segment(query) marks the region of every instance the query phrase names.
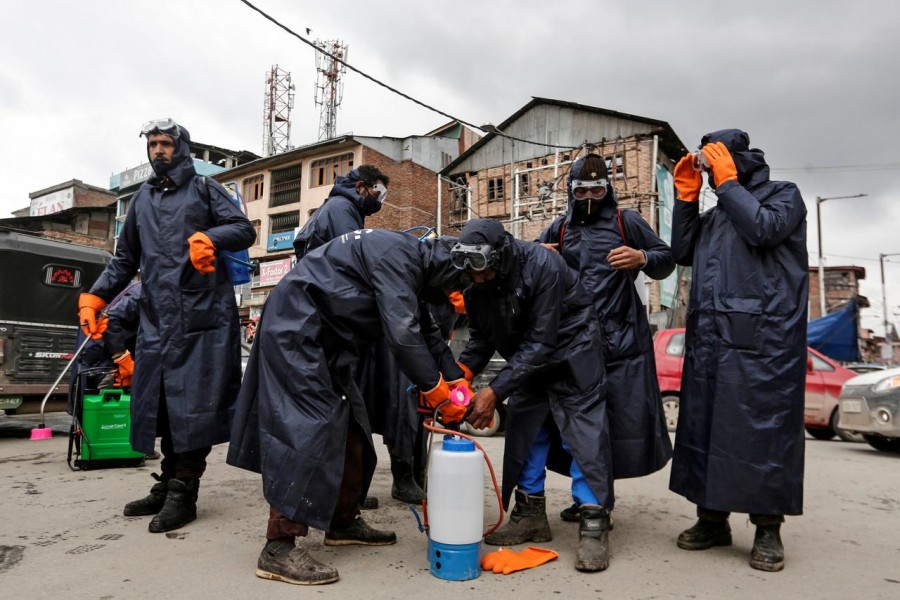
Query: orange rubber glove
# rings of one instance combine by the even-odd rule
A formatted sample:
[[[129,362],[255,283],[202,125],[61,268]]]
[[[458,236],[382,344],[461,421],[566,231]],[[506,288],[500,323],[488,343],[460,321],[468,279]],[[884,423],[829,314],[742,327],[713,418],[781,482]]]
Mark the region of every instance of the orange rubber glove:
[[[120,387],[130,387],[131,385],[134,367],[134,362],[129,351],[126,351],[113,361],[118,365],[118,371],[116,375],[116,385]]]
[[[190,257],[192,263],[196,270],[204,274],[208,274],[215,271],[214,263],[215,261],[215,247],[207,235],[202,232],[197,232],[188,238]]]
[[[736,166],[730,153],[722,142],[717,142],[713,144],[708,144],[701,149],[708,162],[713,173],[716,188],[727,181],[737,180],[738,176]]]
[[[682,158],[676,165],[674,171],[674,183],[678,198],[683,201],[688,202],[694,202],[699,200],[700,192],[702,185],[702,177],[700,172],[696,171],[693,167],[693,155],[689,153]]]
[[[441,374],[440,376],[438,384],[430,390],[423,392],[422,393],[428,405],[432,408],[436,408],[442,403],[449,400],[450,394],[450,388]]]
[[[451,291],[447,296],[454,308],[455,313],[463,315],[467,314],[464,302],[464,298],[462,293],[458,291]]]
[[[504,549],[486,554],[481,560],[481,565],[483,569],[506,575],[516,571],[537,567],[558,557],[558,553],[554,551],[537,547],[528,547],[518,553],[512,550]]]
[[[96,340],[101,338],[108,325],[108,320],[106,316],[102,315],[98,318],[97,313],[105,308],[107,304],[104,300],[97,296],[89,293],[81,293],[79,297],[79,322],[85,335],[90,337]]]
[[[464,374],[464,378],[469,382],[473,381],[475,375],[467,366],[460,362],[457,362],[457,364]]]

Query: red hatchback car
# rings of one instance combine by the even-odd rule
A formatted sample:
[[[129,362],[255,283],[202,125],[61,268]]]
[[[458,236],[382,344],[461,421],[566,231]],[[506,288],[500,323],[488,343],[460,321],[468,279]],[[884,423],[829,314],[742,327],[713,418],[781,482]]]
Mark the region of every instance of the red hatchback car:
[[[804,424],[808,433],[814,438],[824,440],[831,439],[836,435],[847,441],[862,441],[858,436],[839,430],[836,426],[838,419],[838,402],[844,382],[857,374],[811,348],[808,348],[808,365],[806,383]],[[658,330],[654,338],[654,346],[657,372],[668,429],[673,432],[676,428],[680,395],[683,362],[685,329]]]

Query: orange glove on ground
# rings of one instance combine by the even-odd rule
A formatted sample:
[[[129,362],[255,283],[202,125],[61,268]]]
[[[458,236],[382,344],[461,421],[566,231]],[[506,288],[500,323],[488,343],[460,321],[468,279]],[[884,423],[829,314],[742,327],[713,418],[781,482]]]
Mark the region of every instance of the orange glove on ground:
[[[730,153],[722,142],[717,142],[714,144],[708,144],[701,149],[708,162],[713,173],[716,188],[727,181],[737,180],[738,176],[736,166]]]
[[[469,382],[473,381],[474,377],[474,373],[467,366],[460,362],[457,362],[457,364],[464,374],[464,378]]]
[[[506,575],[513,572],[539,566],[557,558],[559,554],[554,551],[537,547],[528,547],[518,553],[509,549],[504,549],[486,554],[481,560],[482,570],[489,570]]]
[[[196,270],[204,274],[208,274],[214,272],[215,252],[215,247],[207,235],[202,232],[197,232],[188,238],[190,257],[192,263]]]
[[[451,291],[447,296],[454,308],[455,313],[463,315],[467,314],[464,302],[464,298],[461,292],[457,291]]]
[[[107,303],[97,296],[89,293],[81,293],[79,297],[79,322],[85,335],[90,337],[96,340],[101,338],[108,325],[108,320],[105,315],[101,315],[98,319],[97,313],[105,308]]]
[[[131,385],[134,367],[134,363],[129,351],[126,350],[122,355],[114,359],[114,362],[118,364],[118,371],[116,375],[116,385],[120,387],[130,387]]]
[[[674,183],[678,198],[683,201],[688,202],[694,202],[699,199],[700,191],[702,184],[702,177],[700,172],[696,171],[693,167],[693,155],[689,153],[682,158],[676,165],[674,171]]]

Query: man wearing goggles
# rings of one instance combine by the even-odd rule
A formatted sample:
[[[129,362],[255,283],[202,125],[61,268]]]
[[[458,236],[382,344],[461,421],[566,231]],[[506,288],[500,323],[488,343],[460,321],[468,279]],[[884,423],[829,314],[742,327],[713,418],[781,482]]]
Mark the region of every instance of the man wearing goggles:
[[[188,131],[171,119],[159,119],[147,123],[141,128],[154,175],[136,191],[117,242],[115,256],[90,290],[79,297],[79,317],[87,334],[99,334],[96,315],[130,283],[139,269],[142,277],[138,336],[135,353],[131,405],[132,420],[131,443],[136,451],[153,453],[155,438],[161,435],[161,472],[147,497],[125,504],[125,516],[153,516],[147,529],[155,534],[180,528],[195,519],[199,485],[212,445],[229,441],[231,416],[240,384],[240,330],[234,291],[222,260],[217,259],[218,250],[238,251],[250,247],[256,238],[254,228],[221,185],[213,180],[203,181],[194,168]]]
[[[584,526],[579,534],[579,544],[606,545],[608,514],[613,502],[611,465],[605,396],[602,336],[596,314],[573,272],[559,256],[549,253],[537,244],[514,239],[497,220],[475,219],[464,225],[459,242],[451,251],[451,263],[475,281],[465,292],[465,304],[470,326],[470,337],[459,361],[469,377],[484,370],[496,350],[508,363],[486,387],[476,393],[468,422],[476,428],[489,426],[497,402],[509,396],[503,467],[503,501],[506,508],[515,491],[515,505],[506,524],[485,538],[486,544],[508,546],[528,542],[546,542],[552,538],[543,493],[543,465],[538,476],[526,464],[534,438],[546,434],[546,451],[555,446],[559,456],[564,454],[561,444],[551,442],[552,430],[543,428],[548,421],[560,432],[552,438],[562,441],[584,470],[579,471]],[[579,552],[578,570],[603,570],[607,563],[598,559],[584,566]],[[574,462],[554,463],[553,468],[566,476],[573,473]]]
[[[700,550],[732,544],[729,512],[747,513],[757,529],[749,561],[752,568],[765,571],[783,570],[786,556],[779,531],[785,515],[803,514],[804,407],[807,355],[808,254],[806,244],[806,207],[797,185],[784,181],[771,181],[763,151],[749,147],[749,134],[734,128],[707,133],[701,140],[700,158],[688,153],[675,165],[674,180],[677,193],[673,215],[672,246],[676,261],[693,269],[687,315],[685,355],[677,431],[669,488],[696,505],[697,522],[678,536],[677,546],[685,550]],[[698,166],[707,173],[707,183],[716,196],[716,205],[701,211],[699,200],[703,179]]]
[[[651,333],[645,307],[637,292],[634,281],[639,271],[654,279],[664,279],[675,268],[671,250],[652,230],[636,210],[619,210],[614,191],[608,186],[606,160],[599,155],[589,154],[575,161],[569,175],[569,203],[567,213],[557,218],[540,236],[546,247],[561,254],[567,263],[578,271],[582,283],[606,331],[604,352],[607,383],[612,463],[611,469],[617,479],[647,475],[663,468],[671,456],[671,444],[663,417],[662,401],[656,375]],[[579,562],[589,571],[591,566],[606,563],[607,548],[599,544],[592,546],[585,542],[579,549]],[[579,465],[573,465],[573,504],[561,513],[562,520],[582,521]],[[532,450],[533,459],[528,462],[540,474],[543,470],[541,456],[547,456],[539,437]]]

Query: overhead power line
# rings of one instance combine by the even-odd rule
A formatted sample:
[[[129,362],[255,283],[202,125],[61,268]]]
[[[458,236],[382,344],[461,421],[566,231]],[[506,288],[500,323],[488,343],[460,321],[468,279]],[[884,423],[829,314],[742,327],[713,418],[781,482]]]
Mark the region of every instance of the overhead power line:
[[[770,170],[774,172],[839,172],[862,171],[893,170],[900,169],[900,163],[873,163],[869,164],[849,165],[817,166],[794,167],[782,168],[771,167]]]
[[[545,147],[564,149],[573,149],[573,146],[564,146],[530,140],[509,135],[500,131],[494,127],[487,129],[483,126],[476,125],[430,105],[411,96],[375,78],[346,62],[340,57],[327,51],[313,42],[294,31],[247,0],[239,0],[244,4],[272,23],[311,47],[317,52],[322,53],[341,65],[374,83],[426,109],[477,130],[487,133],[492,133],[501,137],[515,141]]]

